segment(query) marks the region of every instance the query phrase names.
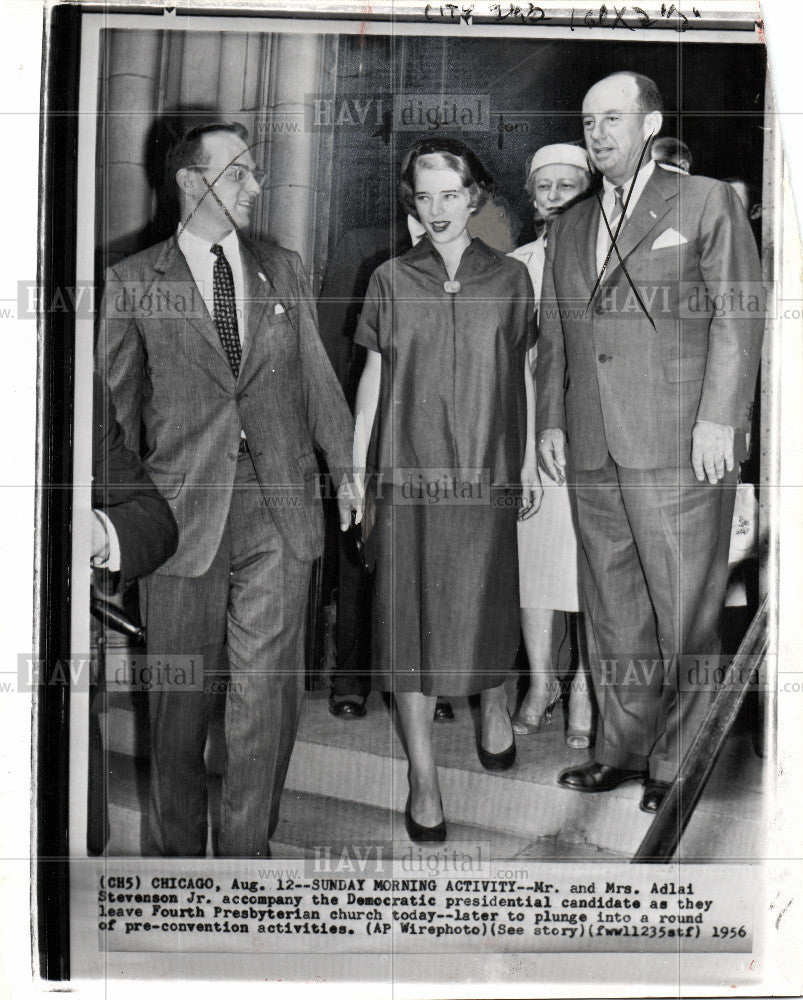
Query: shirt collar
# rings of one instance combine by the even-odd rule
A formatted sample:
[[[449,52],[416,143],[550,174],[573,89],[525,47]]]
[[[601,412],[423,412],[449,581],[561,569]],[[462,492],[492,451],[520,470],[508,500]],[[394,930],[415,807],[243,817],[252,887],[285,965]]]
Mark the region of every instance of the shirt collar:
[[[189,253],[198,256],[205,253],[211,253],[212,241],[196,235],[185,226],[179,228],[177,239],[178,244],[185,256]],[[222,247],[227,257],[239,251],[239,243],[236,229],[232,229],[227,235],[216,243]]]
[[[689,175],[689,171],[681,168],[673,164],[659,162],[658,164],[662,169],[667,171],[685,175]]]
[[[654,171],[655,167],[655,161],[649,160],[638,172],[628,206],[628,217],[636,204],[643,190]],[[604,196],[610,196],[616,186],[603,175],[603,182]],[[620,185],[623,189],[623,197],[626,202],[633,178],[631,177]]]

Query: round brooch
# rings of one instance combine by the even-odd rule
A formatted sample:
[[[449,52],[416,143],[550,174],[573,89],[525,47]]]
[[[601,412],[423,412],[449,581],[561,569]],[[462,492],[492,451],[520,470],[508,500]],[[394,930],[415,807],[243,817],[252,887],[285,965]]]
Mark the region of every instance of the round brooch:
[[[446,280],[443,285],[444,289],[447,293],[454,294],[458,293],[461,289],[461,285],[459,281]]]

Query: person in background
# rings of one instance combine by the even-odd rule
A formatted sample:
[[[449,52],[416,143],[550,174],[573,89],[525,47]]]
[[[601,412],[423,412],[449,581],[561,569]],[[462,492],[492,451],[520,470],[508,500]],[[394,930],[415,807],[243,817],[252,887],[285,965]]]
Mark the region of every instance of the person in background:
[[[518,523],[519,577],[522,629],[529,664],[530,686],[512,723],[517,736],[533,733],[550,720],[553,708],[560,696],[561,684],[555,665],[558,651],[570,632],[567,612],[579,612],[577,539],[567,484],[555,484],[546,479],[542,503],[536,515]],[[538,239],[515,250],[510,254],[526,265],[533,286],[536,305],[540,299],[545,250],[551,223],[565,206],[576,201],[588,192],[591,179],[585,150],[575,145],[561,143],[544,146],[529,161],[525,187],[544,230]],[[593,721],[591,699],[588,684],[583,622],[577,621],[579,668],[570,683],[566,742],[571,749],[584,749],[590,745]],[[530,370],[536,371],[538,344],[531,351]]]
[[[541,492],[536,473],[527,351],[532,346],[534,301],[525,266],[467,234],[468,222],[487,199],[493,182],[474,152],[456,138],[437,136],[418,141],[403,158],[399,187],[402,206],[425,227],[425,236],[405,254],[380,266],[371,278],[354,341],[367,348],[367,359],[357,394],[355,425],[355,478],[367,468],[378,474],[374,507],[359,511],[372,526],[366,541],[375,564],[373,627],[375,686],[394,692],[410,766],[405,825],[412,841],[442,841],[447,835],[432,738],[432,718],[436,695],[480,695],[481,731],[478,759],[488,771],[512,767],[516,751],[504,686],[520,642],[516,526],[518,501],[527,513],[537,508]]]
[[[760,478],[758,449],[751,448],[751,442],[759,434],[761,397],[759,379],[754,402],[751,431],[748,437],[748,454],[740,469],[740,483],[738,487],[734,516],[734,528],[729,559],[731,574],[725,603],[727,607],[744,607],[755,602],[748,601],[748,591],[754,592],[755,564],[751,561],[755,551],[755,533],[757,529],[757,502],[753,488]],[[757,199],[755,186],[741,177],[725,177],[722,181],[730,186],[746,213],[761,253],[761,232],[762,202]]]
[[[407,248],[406,232],[401,228],[397,239],[390,228],[376,226],[348,230],[339,240],[329,260],[317,302],[317,314],[320,337],[350,408],[353,409],[357,384],[364,360],[364,350],[353,342],[354,331],[370,276],[378,265]],[[333,564],[332,571],[336,593],[335,630],[335,660],[331,674],[329,710],[332,715],[346,721],[362,718],[366,713],[366,702],[371,689],[370,670],[370,587],[368,577],[354,549],[350,534],[338,531],[334,539],[328,532],[327,543],[334,550],[327,553]]]
[[[752,222],[761,218],[762,214],[762,202],[756,198],[754,188],[752,184],[742,178],[736,177],[728,177],[723,179],[723,182],[730,185],[751,221]]]
[[[652,159],[667,169],[689,174],[692,166],[692,157],[688,146],[684,142],[674,137],[662,136],[654,139],[651,144],[650,153]]]

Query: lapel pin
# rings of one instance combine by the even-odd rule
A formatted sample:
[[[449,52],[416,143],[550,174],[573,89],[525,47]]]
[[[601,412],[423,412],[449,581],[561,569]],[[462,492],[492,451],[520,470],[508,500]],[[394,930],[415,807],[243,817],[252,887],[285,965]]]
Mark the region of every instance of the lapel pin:
[[[657,218],[656,212],[650,211],[650,215],[653,219]]]
[[[284,314],[285,310],[281,303],[276,303],[274,310],[274,315],[279,315]]]
[[[263,282],[267,282],[267,278],[266,277],[262,272],[258,272],[258,276],[261,280]]]

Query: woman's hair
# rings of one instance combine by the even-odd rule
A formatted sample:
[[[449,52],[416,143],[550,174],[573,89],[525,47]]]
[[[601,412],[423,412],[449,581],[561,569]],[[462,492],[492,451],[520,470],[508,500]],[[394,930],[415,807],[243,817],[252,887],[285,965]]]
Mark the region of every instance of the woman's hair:
[[[415,201],[415,169],[421,159],[421,166],[452,169],[457,172],[468,193],[472,210],[476,212],[483,206],[492,192],[494,181],[473,150],[461,141],[445,136],[424,138],[415,143],[405,155],[401,165],[399,185],[399,197],[405,211],[418,219]]]

